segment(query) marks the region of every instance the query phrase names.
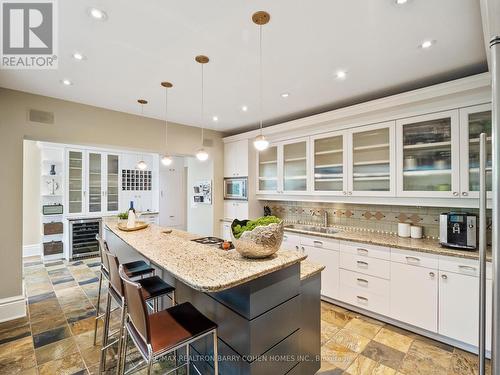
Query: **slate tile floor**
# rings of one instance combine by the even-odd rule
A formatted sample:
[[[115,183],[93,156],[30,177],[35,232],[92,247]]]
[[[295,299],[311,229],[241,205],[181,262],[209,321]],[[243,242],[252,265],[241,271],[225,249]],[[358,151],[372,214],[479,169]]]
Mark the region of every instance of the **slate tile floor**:
[[[0,324],[0,374],[46,375],[67,374],[96,374],[101,346],[93,346],[93,332],[99,265],[96,259],[71,262],[56,261],[43,264],[39,258],[27,258],[24,262],[25,287],[28,299],[28,317]],[[468,375],[477,374],[477,356],[452,347],[380,322],[322,301],[322,367],[318,374],[327,375],[394,375]],[[165,373],[167,363],[155,367],[155,373]],[[114,371],[113,367],[114,354],[113,349],[109,355],[110,370]],[[114,316],[112,324],[116,327],[118,316]]]

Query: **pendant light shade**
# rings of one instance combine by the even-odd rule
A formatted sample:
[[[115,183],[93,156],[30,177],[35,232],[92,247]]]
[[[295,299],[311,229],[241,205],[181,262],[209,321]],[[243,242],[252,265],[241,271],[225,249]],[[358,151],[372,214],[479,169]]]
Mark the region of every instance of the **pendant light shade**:
[[[136,165],[136,168],[140,170],[144,170],[148,167],[146,162],[144,160],[142,155],[141,154],[141,158]],[[138,99],[137,101],[141,106],[141,115],[145,114],[144,113],[144,105],[148,103],[147,100],[143,99]]]
[[[206,161],[210,155],[203,149],[204,137],[204,80],[204,64],[207,64],[209,62],[209,58],[203,55],[199,55],[195,57],[195,61],[199,63],[201,67],[201,148],[197,151],[196,156],[199,161]]]
[[[170,156],[166,155],[162,157],[161,161],[164,166],[169,166],[173,163],[173,159]]]
[[[269,141],[262,135],[260,135],[256,137],[253,144],[254,144],[254,146],[258,151],[262,151],[266,150],[269,146]]]
[[[269,147],[269,143],[262,133],[263,125],[263,84],[262,43],[262,26],[266,24],[270,21],[270,14],[264,11],[258,11],[252,15],[252,20],[255,24],[259,26],[259,88],[260,110],[260,134],[255,138],[254,143],[254,147],[259,151],[264,151]]]
[[[205,161],[209,158],[209,154],[202,148],[196,154],[197,159],[201,161]]]
[[[137,163],[136,167],[141,170],[143,170],[147,169],[147,163],[143,160],[142,159]]]
[[[163,81],[160,85],[165,88],[165,149],[166,153],[165,154],[161,159],[162,164],[165,166],[169,166],[173,163],[173,159],[172,158],[168,153],[168,89],[173,87],[172,83],[167,81]]]

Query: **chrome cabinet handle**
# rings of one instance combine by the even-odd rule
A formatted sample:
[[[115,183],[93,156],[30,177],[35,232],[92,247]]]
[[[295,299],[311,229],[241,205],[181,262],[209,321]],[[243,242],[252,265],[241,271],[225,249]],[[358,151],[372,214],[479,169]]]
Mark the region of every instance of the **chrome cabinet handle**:
[[[368,263],[363,261],[357,261],[358,266],[368,267]]]
[[[445,280],[449,277],[445,274],[444,274],[440,276],[443,278],[441,279]]]
[[[364,302],[368,302],[368,298],[361,296],[357,296],[357,299]]]
[[[352,195],[352,192],[350,191],[349,190],[348,195]]]
[[[357,278],[358,285],[359,284],[360,284],[364,286],[367,286],[369,284],[368,280],[360,278]]]
[[[468,271],[476,272],[476,268],[471,266],[461,265],[459,265],[459,269],[463,270]]]
[[[283,237],[283,241],[286,241],[288,238],[285,234]]]
[[[323,242],[321,241],[315,240],[313,241],[314,245],[323,246]]]
[[[457,192],[453,192],[453,193],[454,196],[458,196],[460,194]]]
[[[432,278],[436,277],[435,276],[435,273],[433,272],[429,272],[429,276]]]
[[[464,196],[468,196],[468,192],[462,192],[463,197]]]
[[[414,262],[419,263],[420,261],[420,259],[416,257],[408,256],[406,256],[407,261],[410,262]]]
[[[357,248],[357,250],[358,254],[363,255],[367,255],[369,252],[369,250],[364,248]]]
[[[296,250],[299,250],[299,246],[297,245],[295,246]]]
[[[343,195],[347,195],[347,192],[345,191],[343,191]]]
[[[305,251],[305,249],[302,245],[301,250],[304,251]]]

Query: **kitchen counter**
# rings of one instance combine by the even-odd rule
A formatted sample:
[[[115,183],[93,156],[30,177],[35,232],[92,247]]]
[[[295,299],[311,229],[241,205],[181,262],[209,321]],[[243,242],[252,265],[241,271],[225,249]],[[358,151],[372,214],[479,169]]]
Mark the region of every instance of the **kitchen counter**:
[[[285,231],[292,233],[304,234],[319,237],[336,239],[389,247],[401,249],[441,255],[472,259],[479,259],[479,251],[470,251],[460,250],[442,247],[436,239],[415,239],[398,237],[397,235],[374,232],[357,228],[336,226],[334,228],[340,231],[333,234],[322,233],[300,229],[285,227]],[[492,254],[490,246],[487,251],[487,260],[491,262]]]
[[[243,258],[237,251],[225,251],[191,241],[196,238],[203,237],[175,229],[169,234],[162,233],[165,228],[152,224],[144,230],[129,232],[118,230],[116,221],[106,221],[105,225],[120,238],[146,258],[158,265],[177,279],[196,290],[206,292],[216,292],[231,288],[300,262],[305,259],[306,255],[296,252],[278,252],[270,258],[262,259],[251,259]]]
[[[176,303],[190,302],[202,313],[218,325],[219,373],[226,375],[259,375],[272,374],[281,375],[293,373],[312,375],[320,369],[320,305],[321,271],[324,267],[304,260],[307,256],[297,251],[278,251],[273,257],[257,260],[246,259],[235,251],[227,251],[190,241],[201,236],[177,230],[168,234],[164,233],[165,228],[154,225],[136,232],[123,232],[118,229],[116,221],[105,221],[105,238],[111,251],[115,253],[121,262],[143,259],[149,262],[156,270],[156,274],[175,287]],[[191,344],[191,349],[196,358],[192,361],[204,375],[214,374],[210,357],[212,350],[211,344],[203,339]],[[172,303],[167,296],[158,302],[161,309]],[[312,358],[306,361],[301,358]]]

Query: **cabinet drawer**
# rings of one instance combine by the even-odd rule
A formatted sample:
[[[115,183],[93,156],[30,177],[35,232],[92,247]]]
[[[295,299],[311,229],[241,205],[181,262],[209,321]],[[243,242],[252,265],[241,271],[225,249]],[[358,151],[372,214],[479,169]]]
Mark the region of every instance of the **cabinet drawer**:
[[[385,297],[389,299],[390,291],[390,284],[388,280],[383,279],[347,270],[341,269],[340,272],[340,283],[342,287],[345,286],[357,289],[364,292],[365,291]]]
[[[43,243],[43,251],[44,255],[50,255],[59,254],[63,252],[63,242],[59,241],[50,241],[52,242],[47,242]]]
[[[455,257],[443,256],[439,256],[439,271],[445,271],[452,272],[465,275],[479,277],[479,260],[461,258]],[[486,267],[486,278],[490,280],[492,279],[492,267],[491,262],[487,262]]]
[[[363,256],[356,255],[340,252],[340,267],[344,269],[357,272],[368,275],[379,277],[385,279],[390,279],[390,262],[385,260],[370,258]]]
[[[43,225],[43,229],[44,235],[48,235],[61,234],[63,233],[63,223],[61,222],[53,222],[49,223],[44,223]]]
[[[342,286],[340,289],[340,298],[342,301],[361,308],[378,313],[382,315],[388,315],[390,308],[389,297],[385,296],[382,296],[366,291],[359,290],[358,288],[353,288],[346,286]]]
[[[300,250],[300,236],[293,234],[285,232],[283,236],[283,240],[281,245],[281,249],[288,250]]]
[[[412,265],[424,267],[434,269],[438,269],[438,255],[434,254],[425,253],[406,250],[395,249],[391,249],[391,260],[395,262]]]
[[[348,242],[344,241],[340,241],[340,250],[350,254],[374,258],[386,260],[390,260],[391,256],[391,252],[390,248],[386,247],[370,245],[366,245],[361,243]]]
[[[301,235],[300,240],[301,245],[307,246],[327,249],[334,250],[339,250],[339,240],[324,238],[320,237],[306,236],[302,236]]]

